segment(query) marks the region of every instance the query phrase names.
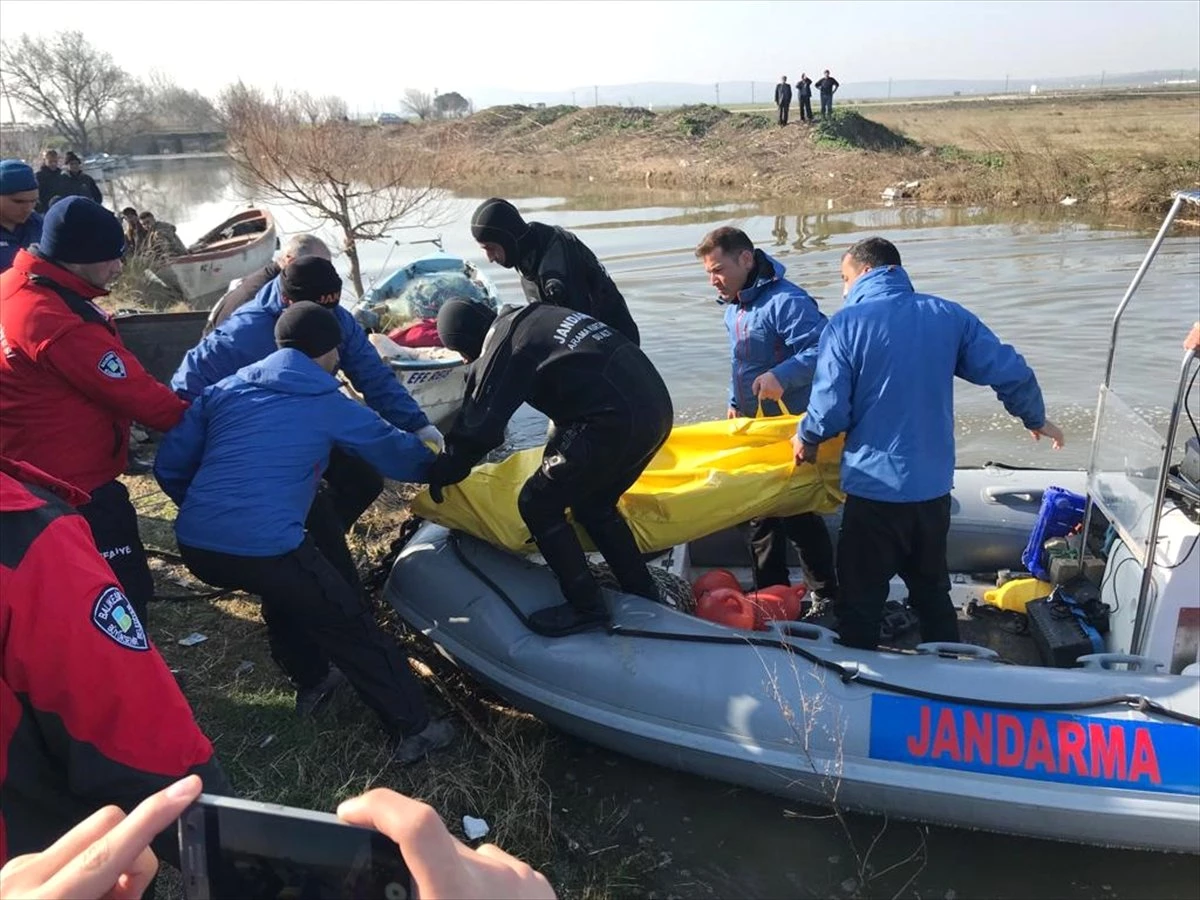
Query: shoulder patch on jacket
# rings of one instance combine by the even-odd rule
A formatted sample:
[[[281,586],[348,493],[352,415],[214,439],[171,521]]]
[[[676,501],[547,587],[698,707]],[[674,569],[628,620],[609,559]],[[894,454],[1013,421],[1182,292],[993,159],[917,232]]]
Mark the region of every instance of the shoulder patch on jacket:
[[[96,599],[92,612],[92,622],[102,633],[121,646],[137,651],[148,651],[149,642],[144,629],[130,603],[119,587],[114,585],[104,588]]]
[[[127,371],[124,363],[119,354],[114,350],[110,350],[102,356],[97,366],[101,373],[113,379],[124,379],[127,375]]]

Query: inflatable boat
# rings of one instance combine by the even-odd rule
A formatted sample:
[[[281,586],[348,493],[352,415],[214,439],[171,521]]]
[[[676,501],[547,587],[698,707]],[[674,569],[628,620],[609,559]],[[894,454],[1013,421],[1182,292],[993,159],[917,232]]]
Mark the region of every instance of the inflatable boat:
[[[430,522],[423,523],[400,553],[386,587],[386,598],[412,627],[425,633],[446,656],[511,703],[576,736],[630,756],[796,800],[926,822],[1107,846],[1200,853],[1200,525],[1200,494],[1192,466],[1171,467],[1175,433],[1197,354],[1186,353],[1166,437],[1141,420],[1108,386],[1119,321],[1181,204],[1200,202],[1197,192],[1181,194],[1114,317],[1107,373],[1100,394],[1091,458],[1085,471],[1050,471],[990,466],[956,472],[948,556],[963,643],[925,644],[901,637],[872,652],[843,647],[819,620],[770,622],[764,630],[742,630],[706,621],[680,607],[608,591],[612,627],[558,638],[541,637],[527,626],[531,612],[562,602],[555,579],[537,560]],[[1012,616],[979,614],[1006,570],[1024,570],[1023,553],[1039,523],[1043,497],[1052,486],[1086,497],[1081,565],[1108,611],[1105,631],[1051,664],[1035,633],[1012,628]],[[690,582],[704,571],[725,567],[748,583],[745,539],[732,529],[676,545],[651,561],[659,584]],[[838,514],[826,518],[836,541]]]

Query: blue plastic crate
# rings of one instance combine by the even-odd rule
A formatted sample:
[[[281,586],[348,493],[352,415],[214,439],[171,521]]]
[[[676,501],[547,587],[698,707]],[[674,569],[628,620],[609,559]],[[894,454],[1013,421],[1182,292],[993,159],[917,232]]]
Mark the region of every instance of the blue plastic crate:
[[[1085,511],[1086,497],[1056,486],[1049,486],[1044,493],[1038,518],[1022,556],[1022,563],[1031,573],[1043,580],[1049,580],[1049,574],[1042,561],[1042,552],[1045,542],[1051,538],[1064,537],[1082,522]]]

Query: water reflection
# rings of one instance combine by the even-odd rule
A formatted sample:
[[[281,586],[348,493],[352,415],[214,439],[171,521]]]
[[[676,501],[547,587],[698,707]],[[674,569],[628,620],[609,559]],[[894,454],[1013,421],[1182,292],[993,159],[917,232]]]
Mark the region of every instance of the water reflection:
[[[161,220],[177,223],[193,217],[197,208],[220,202],[237,192],[232,168],[226,159],[184,159],[147,162],[141,162],[133,168],[117,173],[107,181],[105,193],[116,210],[131,205],[140,211],[149,210]]]

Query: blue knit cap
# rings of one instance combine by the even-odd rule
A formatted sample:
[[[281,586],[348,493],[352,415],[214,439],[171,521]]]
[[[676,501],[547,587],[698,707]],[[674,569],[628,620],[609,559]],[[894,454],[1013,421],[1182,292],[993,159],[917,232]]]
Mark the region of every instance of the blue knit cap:
[[[84,264],[111,261],[122,257],[125,250],[124,234],[117,217],[102,206],[87,198],[79,196],[71,196],[54,203],[44,216],[42,238],[38,245],[41,255],[50,260],[62,263]]]
[[[8,195],[28,191],[33,191],[38,189],[33,169],[27,164],[17,159],[5,159],[0,162],[0,195]]]

